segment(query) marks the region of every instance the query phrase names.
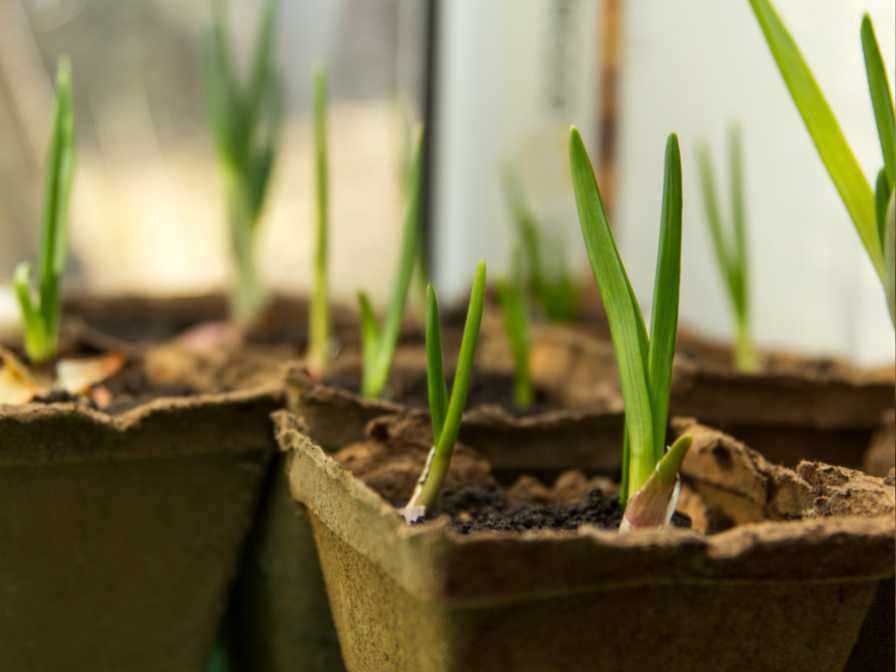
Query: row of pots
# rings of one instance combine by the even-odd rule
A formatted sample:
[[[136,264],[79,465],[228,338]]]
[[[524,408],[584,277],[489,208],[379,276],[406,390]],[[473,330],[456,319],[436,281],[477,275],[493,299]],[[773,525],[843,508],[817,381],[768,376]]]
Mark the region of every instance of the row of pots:
[[[226,617],[225,639],[235,670],[349,670],[640,669],[648,663],[679,670],[710,656],[715,669],[740,669],[746,655],[761,669],[873,669],[892,654],[893,518],[893,482],[842,468],[859,466],[883,411],[893,406],[893,371],[856,371],[837,363],[780,362],[764,375],[745,377],[701,354],[696,338],[677,366],[672,410],[747,438],[774,462],[821,458],[840,467],[801,463],[795,471],[777,467],[720,432],[701,427],[684,472],[685,504],[697,530],[664,530],[627,537],[599,531],[457,534],[441,520],[408,529],[377,490],[376,477],[359,477],[327,454],[361,441],[386,446],[421,422],[419,330],[410,329],[398,354],[389,402],[364,401],[351,390],[359,376],[350,314],[336,330],[346,345],[331,381],[312,381],[292,359],[300,352],[275,335],[223,356],[191,353],[162,358],[153,346],[133,346],[168,305],[176,305],[173,332],[195,319],[216,319],[215,299],[164,303],[143,302],[130,319],[114,321],[133,301],[77,302],[79,315],[103,341],[135,349],[155,373],[203,394],[150,401],[114,417],[70,402],[0,408],[0,605],[0,669],[201,670]],[[618,469],[622,419],[610,345],[582,330],[542,326],[533,328],[533,372],[548,404],[525,415],[492,404],[470,407],[460,437],[499,480],[524,473],[550,478],[570,468],[611,475]],[[504,338],[486,323],[479,359],[500,387],[507,374]],[[114,333],[122,321],[132,333]]]

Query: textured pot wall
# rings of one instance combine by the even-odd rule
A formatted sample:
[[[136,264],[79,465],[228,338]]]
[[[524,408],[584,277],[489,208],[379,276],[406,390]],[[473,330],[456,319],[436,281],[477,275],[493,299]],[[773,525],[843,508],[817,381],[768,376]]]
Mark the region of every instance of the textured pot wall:
[[[267,415],[278,405],[278,394],[238,394],[153,403],[117,418],[73,410],[71,405],[0,407],[0,608],[0,670],[126,670],[130,672],[196,672],[205,666],[224,613],[246,538],[253,523],[268,464],[275,450]]]

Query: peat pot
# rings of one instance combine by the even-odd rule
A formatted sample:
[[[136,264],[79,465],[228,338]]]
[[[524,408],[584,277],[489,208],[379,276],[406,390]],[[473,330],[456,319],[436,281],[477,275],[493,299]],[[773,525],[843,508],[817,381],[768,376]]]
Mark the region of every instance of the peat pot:
[[[275,448],[269,414],[281,405],[282,383],[259,383],[240,390],[154,398],[113,416],[80,403],[66,402],[0,406],[0,614],[0,670],[91,670],[193,672],[203,669],[211,653]]]
[[[720,670],[801,670],[816,672],[843,670],[881,577],[893,576],[894,528],[892,485],[857,472],[804,462],[797,469],[771,468],[778,515],[713,534],[670,528],[621,534],[585,525],[573,531],[477,532],[463,536],[444,518],[408,527],[391,503],[312,442],[289,412],[276,413],[278,442],[290,455],[289,476],[292,495],[308,509],[345,663],[350,672],[412,672],[490,670],[563,671]],[[859,489],[876,489],[860,513],[851,513],[845,492],[854,478]],[[837,479],[817,477],[835,468]],[[704,440],[703,432],[694,432],[697,446]]]
[[[310,525],[304,509],[290,496],[285,465],[275,466],[271,491],[264,505],[236,591],[232,642],[235,669],[255,672],[326,671],[343,669]],[[496,471],[511,472],[522,471],[555,474],[573,465],[597,472],[613,472],[617,467],[616,447],[622,442],[622,417],[617,396],[592,396],[589,407],[567,408],[556,384],[544,386],[556,401],[529,414],[520,414],[494,403],[475,405],[464,417],[461,433],[463,440],[478,447],[487,455]],[[358,395],[359,366],[349,355],[331,374],[336,383],[313,381],[301,367],[292,367],[287,377],[288,405],[300,416],[307,432],[326,447],[336,448],[365,437],[365,427],[374,420],[409,411],[411,402],[419,410],[425,403],[425,379],[422,350],[405,346],[398,350],[392,376],[392,400],[367,400]],[[485,373],[483,382],[510,388],[510,376]],[[594,444],[614,448],[594,451]]]
[[[673,414],[693,417],[736,436],[775,463],[794,467],[802,458],[862,469],[871,439],[893,407],[896,370],[892,365],[873,368],[859,368],[842,361],[771,352],[760,353],[762,366],[755,374],[735,371],[729,349],[683,330],[679,337],[670,402]],[[542,325],[532,329],[532,369],[540,375],[561,376],[579,399],[609,395],[608,389],[618,387],[618,376],[610,344],[602,337],[580,328]],[[894,465],[894,450],[880,455],[874,465],[878,476]],[[497,362],[509,362],[509,350],[499,342],[489,358]]]

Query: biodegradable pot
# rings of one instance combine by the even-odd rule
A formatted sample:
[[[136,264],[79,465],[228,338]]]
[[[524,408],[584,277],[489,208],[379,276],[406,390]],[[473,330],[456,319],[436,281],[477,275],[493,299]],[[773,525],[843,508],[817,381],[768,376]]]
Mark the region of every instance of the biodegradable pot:
[[[894,573],[894,522],[892,513],[826,516],[813,506],[785,511],[793,520],[756,522],[707,537],[694,530],[660,529],[622,535],[585,526],[575,532],[483,533],[459,536],[444,519],[408,527],[392,506],[299,432],[293,417],[285,412],[276,414],[279,442],[291,455],[289,475],[293,496],[308,508],[346,665],[350,672],[424,672],[448,670],[617,670],[744,670],[745,661],[751,670],[842,670],[880,579]],[[822,468],[806,462],[796,472],[776,468],[771,475],[782,489],[808,492],[815,486],[802,478]],[[842,469],[846,480],[862,475]]]
[[[781,488],[773,473],[777,470],[760,455],[722,433],[703,430],[702,440],[692,447],[683,465],[682,474],[683,483],[682,506],[701,528],[716,532],[770,517],[780,517],[795,506],[793,496],[798,495],[796,506],[807,506],[810,501],[827,515],[854,513],[870,515],[882,510],[892,516],[895,510],[892,487],[896,481],[892,468],[882,487],[881,481],[836,467],[804,468],[802,474],[812,489]],[[896,626],[894,622],[894,578],[881,581],[845,669],[849,672],[891,672],[896,658]],[[675,433],[694,432],[694,420],[678,419],[673,423]]]
[[[283,455],[275,460],[266,492],[233,595],[228,635],[232,670],[251,672],[339,672],[344,670],[315,545],[307,515],[290,495]]]
[[[257,672],[276,672],[296,669],[326,672],[343,669],[323,581],[307,515],[289,496],[284,462],[274,466],[274,484],[262,513],[235,594],[235,621],[232,640],[236,669]],[[592,442],[596,437],[605,446],[622,444],[622,418],[616,397],[601,400],[595,394],[591,410],[557,410],[521,417],[495,406],[475,408],[465,415],[461,436],[489,456],[496,470],[515,471],[559,472],[574,464],[598,471],[613,472],[619,459],[610,451],[593,451]],[[289,369],[287,389],[290,407],[301,414],[307,431],[327,446],[336,447],[364,438],[366,426],[373,420],[409,411],[408,406],[388,401],[369,401],[346,389],[312,381],[300,366]],[[423,353],[419,348],[399,347],[392,378],[399,385],[423,375]],[[347,356],[336,373],[344,379],[357,379],[358,363]]]
[[[673,412],[682,415],[691,415],[731,433],[757,449],[774,462],[791,465],[802,459],[811,459],[856,468],[861,468],[872,435],[880,425],[883,412],[893,407],[894,368],[859,369],[839,361],[805,358],[792,355],[770,354],[765,357],[763,370],[755,374],[745,374],[707,356],[679,357],[675,368],[671,400]]]
[[[793,466],[804,458],[861,469],[872,435],[880,427],[883,414],[892,409],[896,372],[892,366],[863,370],[839,361],[776,353],[763,353],[763,370],[754,374],[740,373],[731,366],[731,350],[682,329],[673,374],[671,409],[674,414],[695,417],[740,438],[773,462]],[[580,328],[544,325],[532,329],[533,369],[553,367],[554,374],[570,381],[568,388],[585,401],[589,397],[589,385],[596,396],[609,396],[609,390],[618,389],[618,375],[610,344]],[[492,341],[491,361],[509,362],[509,349],[499,341]]]
[[[0,670],[106,670],[196,672],[207,664],[256,511],[267,468],[276,449],[268,415],[282,404],[282,384],[254,382],[244,390],[155,399],[113,417],[73,402],[0,407],[0,564]],[[157,364],[170,375],[185,362],[163,356]]]
[[[584,392],[562,388],[563,376],[541,366],[533,368],[533,382],[555,400],[553,408],[535,407],[530,413],[518,413],[493,403],[478,405],[472,397],[460,430],[460,441],[473,446],[489,460],[496,471],[529,471],[558,473],[573,466],[590,471],[611,474],[615,473],[619,466],[618,447],[622,443],[623,419],[621,398],[611,390],[595,386]],[[287,375],[287,407],[303,419],[308,435],[317,443],[327,448],[337,448],[364,438],[367,424],[376,418],[424,408],[425,400],[418,400],[415,406],[388,400],[367,400],[348,386],[312,380],[301,366],[291,367]],[[425,355],[421,349],[401,348],[392,371],[392,397],[401,399],[409,389],[425,389]],[[356,389],[360,375],[360,364],[347,359],[334,375],[340,381],[352,381]],[[491,360],[480,356],[477,375],[506,379],[509,388],[510,373],[490,366]],[[534,361],[548,361],[546,357]],[[563,360],[561,370],[567,365]]]

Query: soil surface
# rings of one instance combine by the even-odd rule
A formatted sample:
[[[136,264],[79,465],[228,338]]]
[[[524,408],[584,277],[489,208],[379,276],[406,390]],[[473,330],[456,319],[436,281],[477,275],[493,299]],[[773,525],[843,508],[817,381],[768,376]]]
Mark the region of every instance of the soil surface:
[[[93,386],[88,394],[74,396],[64,391],[54,390],[46,395],[37,397],[32,401],[45,404],[72,402],[112,415],[120,414],[153,400],[162,398],[185,397],[216,393],[226,393],[279,381],[282,375],[282,363],[263,354],[243,348],[211,346],[200,349],[193,349],[176,344],[150,347],[138,354],[131,353],[120,370]],[[100,354],[89,341],[70,340],[61,355],[75,360]],[[53,371],[45,370],[44,376],[54,377]]]
[[[456,531],[465,534],[480,531],[573,530],[584,524],[615,530],[620,524],[623,511],[618,501],[616,485],[602,477],[590,478],[575,470],[565,472],[548,486],[532,476],[520,476],[511,487],[503,487],[492,476],[489,463],[474,451],[462,444],[457,444],[442,492],[427,514],[426,521],[447,515]],[[423,469],[431,442],[431,428],[418,417],[395,416],[374,421],[368,429],[371,435],[369,440],[350,445],[334,454],[334,458],[397,509],[406,504]],[[690,518],[677,512],[672,524],[690,528]]]
[[[589,524],[608,529],[617,529],[621,521],[623,512],[616,496],[607,494],[598,489],[591,489],[581,501],[569,503],[512,502],[500,485],[485,486],[466,486],[456,490],[443,492],[427,515],[428,520],[443,515],[448,515],[455,530],[465,534],[478,531],[522,531],[540,529],[575,530],[580,525]]]
[[[427,515],[428,521],[444,514],[449,517],[455,530],[463,534],[480,531],[507,531],[520,532],[539,529],[566,530],[574,531],[581,525],[588,524],[604,529],[617,530],[622,520],[623,510],[616,495],[594,487],[577,501],[556,503],[515,501],[498,485],[468,486],[443,492]],[[675,512],[671,523],[677,527],[690,528],[691,519],[682,512]]]

